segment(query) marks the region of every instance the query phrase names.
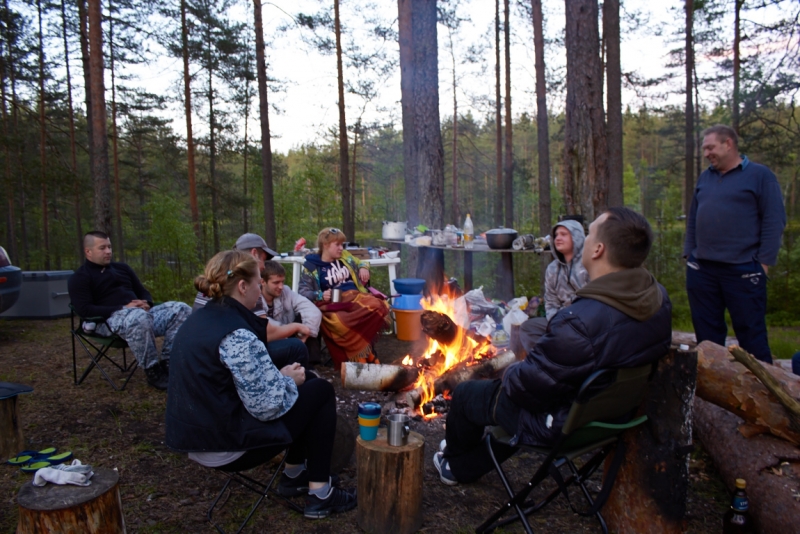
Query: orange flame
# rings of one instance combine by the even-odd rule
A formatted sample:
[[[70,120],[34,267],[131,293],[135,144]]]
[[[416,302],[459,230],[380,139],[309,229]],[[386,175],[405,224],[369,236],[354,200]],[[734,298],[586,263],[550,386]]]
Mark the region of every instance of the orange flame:
[[[437,340],[429,339],[427,347],[417,364],[426,367],[413,386],[421,392],[421,398],[418,411],[426,420],[439,416],[435,412],[428,414],[423,413],[423,406],[434,398],[436,394],[434,386],[435,380],[445,372],[461,362],[478,360],[492,349],[489,341],[479,342],[467,336],[459,336],[449,345],[441,345]],[[422,305],[425,310],[438,312],[446,315],[455,321],[455,295],[443,294],[441,295],[434,295],[422,300]],[[436,362],[430,365],[424,359],[430,360],[436,355]],[[412,365],[414,360],[407,356],[403,361],[404,366],[408,359]]]

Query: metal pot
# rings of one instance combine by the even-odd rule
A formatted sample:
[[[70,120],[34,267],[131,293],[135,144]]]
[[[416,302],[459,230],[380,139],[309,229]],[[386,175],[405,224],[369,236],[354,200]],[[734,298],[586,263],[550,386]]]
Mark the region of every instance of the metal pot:
[[[518,237],[518,233],[515,229],[502,228],[498,228],[487,231],[486,234],[487,245],[492,249],[511,249],[513,241]]]
[[[406,222],[393,222],[383,221],[382,234],[382,239],[387,240],[396,240],[400,241],[404,240],[406,232]]]

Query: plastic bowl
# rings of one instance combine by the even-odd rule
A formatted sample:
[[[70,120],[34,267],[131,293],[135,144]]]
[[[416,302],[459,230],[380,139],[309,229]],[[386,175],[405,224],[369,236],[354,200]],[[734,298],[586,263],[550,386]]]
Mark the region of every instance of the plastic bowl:
[[[394,298],[393,308],[401,310],[422,310],[421,300],[422,296],[418,294],[412,295],[406,295],[402,294]]]
[[[414,295],[421,294],[425,287],[425,279],[410,278],[394,279],[394,286],[398,293],[405,295]]]

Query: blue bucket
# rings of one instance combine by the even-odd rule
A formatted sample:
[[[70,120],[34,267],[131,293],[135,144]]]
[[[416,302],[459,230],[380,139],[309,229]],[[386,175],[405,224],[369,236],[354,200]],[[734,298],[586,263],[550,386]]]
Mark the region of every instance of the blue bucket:
[[[393,308],[400,310],[419,310],[423,309],[421,303],[422,295],[400,295],[394,298]]]

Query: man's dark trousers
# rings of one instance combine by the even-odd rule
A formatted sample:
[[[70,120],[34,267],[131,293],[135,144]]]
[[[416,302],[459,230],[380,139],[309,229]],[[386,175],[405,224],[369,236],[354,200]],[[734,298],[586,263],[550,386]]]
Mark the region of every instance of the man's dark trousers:
[[[687,261],[686,285],[694,327],[698,343],[705,340],[724,346],[727,333],[724,312],[727,307],[730,314],[733,328],[740,346],[761,361],[772,363],[771,351],[769,347],[765,319],[767,299],[767,277],[758,261],[741,264],[730,264],[706,260],[697,260],[691,255]]]
[[[266,345],[267,350],[273,363],[279,370],[284,367],[293,363],[298,363],[309,370],[309,358],[308,351],[304,343],[298,338],[293,337],[274,341],[269,341]]]
[[[447,444],[445,455],[451,470],[459,482],[472,482],[493,469],[494,466],[483,440],[485,426],[499,425],[510,435],[516,434],[520,408],[502,391],[501,380],[496,380],[476,380],[463,382],[457,386],[453,393],[451,404],[447,417],[446,432],[445,436]],[[495,456],[501,463],[513,455],[517,448],[498,443],[494,446]]]

